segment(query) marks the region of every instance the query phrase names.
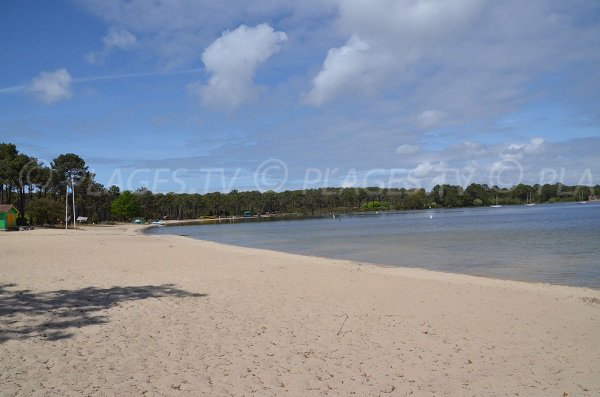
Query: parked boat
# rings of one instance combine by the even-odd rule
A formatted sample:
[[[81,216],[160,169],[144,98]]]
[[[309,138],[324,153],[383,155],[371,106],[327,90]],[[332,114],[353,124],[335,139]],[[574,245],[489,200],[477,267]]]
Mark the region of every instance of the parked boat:
[[[532,200],[532,197],[531,192],[529,192],[527,198],[525,205],[528,206],[535,206],[535,204]]]
[[[490,205],[491,208],[499,208],[503,206],[501,205],[499,205],[498,202],[497,196],[495,196],[494,204]]]

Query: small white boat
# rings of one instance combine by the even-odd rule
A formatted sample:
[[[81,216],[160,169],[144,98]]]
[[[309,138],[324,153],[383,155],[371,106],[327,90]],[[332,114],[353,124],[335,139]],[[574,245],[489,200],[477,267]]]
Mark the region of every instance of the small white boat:
[[[535,206],[536,204],[532,202],[531,193],[531,191],[528,195],[525,205],[528,206]]]
[[[582,204],[586,204],[589,202],[584,200],[583,199],[583,192],[580,192],[580,201],[577,203]]]
[[[493,205],[490,205],[491,208],[499,208],[503,206],[498,204],[497,196],[495,196],[495,200]]]

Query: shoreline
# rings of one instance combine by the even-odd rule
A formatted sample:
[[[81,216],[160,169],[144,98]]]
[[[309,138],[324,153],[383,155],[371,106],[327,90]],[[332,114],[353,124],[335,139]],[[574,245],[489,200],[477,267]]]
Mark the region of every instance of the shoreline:
[[[252,251],[258,254],[280,254],[303,258],[307,260],[314,260],[323,261],[325,266],[346,266],[352,269],[366,270],[370,272],[398,277],[412,278],[418,280],[425,280],[458,284],[502,287],[506,285],[517,289],[541,291],[555,288],[572,296],[583,298],[595,298],[588,295],[597,295],[600,304],[600,289],[582,286],[555,284],[539,281],[530,281],[506,279],[487,276],[448,272],[417,267],[398,266],[356,261],[352,260],[294,253],[261,248],[247,247],[193,238],[189,236],[177,235],[168,235],[168,237],[187,239],[209,245],[214,245],[218,247],[239,249],[241,254],[245,251]],[[142,231],[141,235],[152,236]]]
[[[572,292],[579,290],[583,298],[590,294],[600,296],[600,289],[582,286],[549,283],[540,281],[529,281],[508,279],[479,275],[472,275],[463,273],[434,270],[418,267],[398,266],[336,258],[332,258],[315,255],[309,255],[263,248],[249,247],[195,238],[187,235],[166,234],[159,234],[155,235],[147,233],[150,229],[161,226],[151,225],[145,225],[134,231],[136,234],[147,237],[164,237],[185,240],[227,249],[235,249],[242,254],[246,251],[268,255],[286,255],[303,258],[307,260],[316,260],[321,261],[327,265],[339,265],[371,270],[376,273],[389,274],[398,273],[396,276],[447,282],[452,281],[470,281],[475,284],[495,285],[500,286],[505,283],[526,289],[553,288],[570,290]],[[178,224],[171,226],[182,226]]]
[[[364,261],[305,254],[266,248],[250,247],[241,245],[229,244],[193,237],[188,235],[168,234],[153,234],[149,231],[158,227],[169,227],[192,226],[201,225],[198,223],[191,222],[187,223],[179,223],[167,224],[162,226],[156,225],[143,225],[140,234],[148,236],[167,236],[182,237],[206,243],[212,243],[230,247],[236,247],[245,249],[260,250],[267,252],[282,253],[310,258],[340,261],[346,261],[351,264],[356,264],[362,266],[370,266],[378,268],[391,269],[419,270],[420,271],[459,276],[473,277],[477,278],[537,285],[542,285],[563,287],[578,288],[593,291],[600,292],[600,287],[596,288],[588,286],[566,284],[552,283],[544,281],[530,280],[522,280],[489,275],[479,275],[440,270],[433,270],[416,266],[414,267]]]
[[[0,235],[0,263],[0,389],[7,395],[57,393],[63,395],[248,395],[254,393],[262,395],[393,395],[513,395],[597,395],[600,391],[600,359],[596,353],[600,348],[600,291],[586,288],[505,280],[409,268],[396,268],[227,245],[171,235],[143,235],[144,226],[117,225],[103,228],[84,227],[80,230],[38,230]]]
[[[393,265],[358,261],[339,258],[333,258],[315,255],[302,254],[265,248],[249,247],[200,239],[185,235],[167,234],[153,235],[147,233],[147,230],[154,227],[150,226],[144,230],[140,230],[139,234],[145,236],[151,237],[155,236],[179,238],[200,242],[204,244],[213,244],[217,246],[254,251],[258,253],[273,254],[282,254],[300,257],[310,259],[340,262],[348,266],[356,266],[374,271],[380,269],[384,274],[387,269],[388,271],[402,273],[397,276],[415,276],[417,273],[419,279],[428,279],[440,281],[447,281],[452,279],[457,281],[463,279],[467,281],[471,279],[476,284],[479,280],[484,284],[489,281],[490,282],[507,283],[526,286],[533,288],[537,286],[545,288],[552,288],[557,287],[584,291],[598,293],[600,298],[600,288],[596,289],[591,287],[562,284],[556,284],[540,281],[532,281],[501,278],[482,275],[474,275],[463,273],[438,270],[432,270],[420,267],[397,266]]]

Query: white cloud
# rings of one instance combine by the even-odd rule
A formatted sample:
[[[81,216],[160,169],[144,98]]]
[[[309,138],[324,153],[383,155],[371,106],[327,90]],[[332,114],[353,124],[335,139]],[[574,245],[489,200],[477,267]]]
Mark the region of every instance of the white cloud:
[[[107,34],[102,40],[103,44],[103,48],[97,52],[88,52],[85,57],[88,62],[93,64],[96,63],[103,62],[104,60],[113,49],[127,50],[135,46],[137,42],[137,37],[126,29],[119,29],[112,27]]]
[[[136,37],[130,32],[124,29],[116,30],[118,29],[111,29],[107,35],[102,40],[106,48],[115,48],[126,49],[136,44]]]
[[[348,32],[350,38],[344,46],[330,49],[321,70],[313,80],[312,88],[307,97],[308,102],[319,105],[352,89],[353,95],[372,95],[374,91],[380,91],[382,87],[406,78],[408,74],[415,74],[409,69],[425,56],[431,56],[438,46],[449,37],[456,36],[464,30],[460,24],[477,14],[482,2],[481,0],[460,0],[451,2],[436,0],[431,1],[397,0],[374,0],[369,2],[338,0],[340,16],[339,21],[342,30]]]
[[[529,143],[523,144],[510,144],[506,146],[502,149],[500,153],[500,157],[504,159],[520,159],[528,155],[534,155],[538,154],[544,150],[544,146],[545,142],[543,138],[537,137],[533,137]]]
[[[50,104],[69,99],[72,95],[71,87],[72,79],[70,75],[66,69],[59,69],[52,72],[41,72],[38,77],[34,78],[26,90],[28,94],[32,95],[43,103]]]
[[[431,163],[428,161],[425,162],[417,165],[413,171],[412,172],[412,173],[415,177],[420,178],[424,177],[428,175],[433,171],[434,171],[436,167]]]
[[[444,113],[440,111],[436,110],[428,110],[420,113],[417,117],[416,123],[419,128],[425,129],[429,129],[437,127],[440,123],[444,117]]]
[[[280,50],[281,46],[287,39],[286,33],[275,30],[267,24],[261,24],[254,27],[250,27],[243,25],[232,31],[226,31],[209,46],[205,50],[201,56],[206,69],[211,75],[207,85],[201,87],[200,93],[204,104],[234,108],[254,98],[256,94],[256,89],[253,80],[256,69],[274,54]],[[197,83],[190,86],[191,91],[198,92],[199,87]]]
[[[330,16],[335,5],[334,1],[312,0],[305,0],[297,2],[274,0],[228,0],[224,1],[202,0],[76,0],[84,9],[113,25],[122,27],[135,34],[141,47],[150,51],[160,66],[169,69],[189,67],[192,62],[196,62],[199,53],[211,43],[217,35],[226,29],[231,29],[243,23],[248,26],[253,26],[269,21],[276,21],[288,34],[292,31],[299,37],[311,36],[316,40],[308,42],[303,39],[301,51],[324,39],[318,34],[329,28],[331,20]]]
[[[409,154],[413,154],[419,152],[420,148],[420,145],[416,144],[401,144],[396,148],[395,152],[402,155]]]
[[[459,144],[452,145],[445,149],[442,154],[447,158],[460,159],[466,160],[469,159],[483,159],[488,158],[490,154],[487,147],[477,142],[470,141],[466,141]],[[496,156],[496,153],[492,153],[492,155]]]
[[[590,82],[597,74],[591,65],[600,63],[600,52],[596,51],[600,28],[589,20],[595,9],[591,2],[575,2],[566,7],[563,0],[531,1],[509,0],[498,2],[479,0],[342,0],[287,2],[272,0],[229,0],[222,2],[203,0],[77,0],[85,9],[113,26],[118,26],[135,35],[140,48],[153,52],[146,59],[155,60],[159,69],[187,68],[221,31],[237,26],[242,20],[248,27],[268,20],[290,36],[286,56],[277,60],[278,72],[290,72],[287,88],[292,87],[296,98],[303,91],[306,103],[322,105],[349,97],[356,102],[368,100],[375,105],[384,101],[397,101],[397,114],[413,119],[408,128],[417,128],[414,110],[436,109],[445,115],[438,123],[439,127],[493,117],[518,109],[539,93],[531,90],[543,89],[552,73],[573,79],[571,90],[588,91],[587,97],[593,96]],[[598,101],[580,100],[587,104]]]
[[[321,70],[313,80],[311,90],[305,97],[305,101],[314,105],[319,105],[343,93],[349,93],[358,88],[363,92],[372,92],[381,83],[379,74],[377,72],[378,66],[385,61],[386,55],[375,52],[367,42],[362,40],[358,35],[353,35],[346,44],[339,48],[330,49],[324,62]]]
[[[369,1],[337,0],[339,14],[335,24],[348,40],[346,44],[331,49],[312,81],[312,87],[306,99],[315,106],[344,99],[349,91],[352,99],[396,99],[399,113],[407,114],[413,109],[433,109],[444,116],[428,121],[416,119],[414,127],[426,128],[440,127],[492,117],[518,109],[532,98],[532,84],[553,73],[562,72],[569,76],[574,64],[591,64],[600,62],[600,53],[591,49],[600,36],[600,28],[587,24],[578,24],[577,20],[590,13],[589,6],[582,2],[567,8],[562,1],[528,2],[515,1],[489,2],[481,0],[375,0]],[[585,68],[589,80],[592,69]],[[586,78],[578,76],[574,80],[582,82]]]

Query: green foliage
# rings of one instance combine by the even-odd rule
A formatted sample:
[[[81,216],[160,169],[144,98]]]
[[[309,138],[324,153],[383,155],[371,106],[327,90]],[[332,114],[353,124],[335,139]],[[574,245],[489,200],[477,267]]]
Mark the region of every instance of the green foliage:
[[[474,206],[478,207],[483,205],[483,201],[481,199],[477,198],[473,200],[473,206]]]
[[[111,211],[114,216],[118,219],[124,221],[140,215],[141,212],[137,196],[129,191],[125,191],[112,201],[111,206]]]
[[[430,196],[435,199],[436,203],[443,207],[457,207],[465,205],[464,200],[464,192],[462,187],[445,184],[443,185],[437,185],[433,188]]]
[[[72,178],[79,181],[86,176],[88,168],[85,164],[85,161],[78,155],[71,153],[62,154],[53,160],[51,164],[52,168],[61,182]]]
[[[25,213],[27,197],[26,196],[26,188],[28,187],[30,192],[37,185],[43,175],[38,169],[42,167],[38,160],[19,152],[14,144],[0,143],[0,204],[5,203],[10,203],[15,205],[19,210],[23,217]],[[18,222],[24,222],[21,217]]]
[[[84,160],[78,155],[71,153],[61,154],[51,162],[53,183],[52,188],[56,193],[61,194],[66,190],[67,186],[71,186],[72,181],[75,185],[76,193],[78,186],[80,192],[82,186],[85,187],[87,186],[86,180],[91,176],[86,165]]]
[[[413,190],[405,191],[402,196],[403,198],[399,209],[406,210],[410,210],[428,208],[431,201],[428,197],[424,189],[415,189]]]
[[[46,224],[53,225],[59,222],[64,216],[64,208],[63,204],[51,198],[44,197],[34,199],[27,204],[27,214],[33,224],[41,225]]]
[[[373,202],[369,202],[361,208],[365,211],[388,210],[390,206],[388,203],[386,203],[378,201],[371,201]]]

